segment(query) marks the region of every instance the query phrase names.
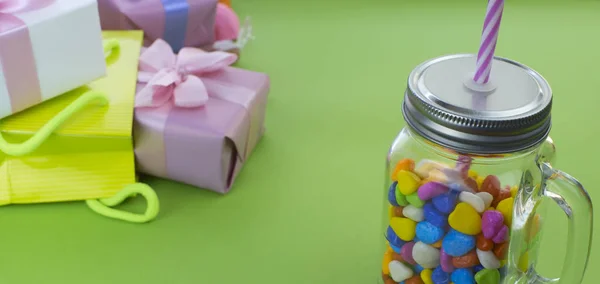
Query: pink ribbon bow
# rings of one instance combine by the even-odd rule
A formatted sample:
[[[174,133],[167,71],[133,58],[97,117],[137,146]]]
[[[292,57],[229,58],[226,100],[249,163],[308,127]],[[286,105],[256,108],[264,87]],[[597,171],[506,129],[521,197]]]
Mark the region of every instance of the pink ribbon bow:
[[[237,55],[219,51],[209,52],[194,48],[183,48],[176,56],[168,43],[161,39],[157,39],[152,45],[141,53],[138,82],[148,83],[137,93],[135,107],[160,107],[172,99],[176,107],[196,107],[203,106],[209,98],[207,87],[201,78],[202,74],[218,71],[234,63],[237,59]]]

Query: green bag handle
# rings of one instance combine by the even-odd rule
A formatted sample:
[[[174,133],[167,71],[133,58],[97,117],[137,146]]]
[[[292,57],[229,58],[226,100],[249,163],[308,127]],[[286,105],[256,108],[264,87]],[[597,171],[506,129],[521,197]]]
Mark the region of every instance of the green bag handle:
[[[110,218],[117,219],[134,223],[145,223],[154,219],[159,214],[159,202],[158,197],[154,190],[148,185],[140,183],[136,183],[127,186],[122,190],[112,197],[95,200],[86,200],[86,204],[94,211],[99,214]],[[146,200],[147,208],[144,214],[137,214],[112,208],[110,208],[120,204],[128,198],[136,196],[138,194],[142,195]]]
[[[108,104],[108,99],[103,93],[93,90],[85,93],[51,119],[30,138],[26,141],[22,143],[10,143],[5,140],[0,132],[0,151],[11,156],[21,156],[26,155],[34,151],[47,140],[50,135],[60,127],[63,123],[90,104],[97,101],[102,105]],[[108,39],[103,42],[103,46],[105,58],[109,57],[113,49],[119,48],[119,42],[115,39]]]
[[[19,144],[6,142],[0,132],[0,150],[6,154],[12,156],[21,156],[26,155],[34,151],[42,144],[46,141],[48,137],[73,115],[91,103],[97,101],[102,104],[108,103],[108,99],[103,93],[96,91],[90,91],[85,93],[50,120],[28,140]]]
[[[151,187],[145,184],[139,183],[129,185],[125,186],[122,190],[112,197],[95,200],[86,200],[86,203],[90,209],[99,214],[107,217],[134,223],[146,223],[156,218],[160,210],[159,200],[157,195]],[[147,203],[146,211],[142,214],[137,214],[112,208],[122,203],[128,198],[137,196],[138,194],[145,198]],[[115,40],[106,40],[104,46],[105,58],[108,58],[113,50],[119,47],[119,43]]]

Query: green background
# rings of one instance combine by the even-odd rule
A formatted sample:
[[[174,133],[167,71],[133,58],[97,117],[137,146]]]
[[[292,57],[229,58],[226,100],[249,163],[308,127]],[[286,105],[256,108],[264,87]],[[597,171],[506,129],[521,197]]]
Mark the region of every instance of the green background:
[[[25,283],[196,283],[219,284],[247,283],[268,284],[372,284],[379,275],[381,233],[380,228],[383,173],[386,152],[392,140],[403,125],[400,108],[407,76],[413,67],[426,59],[449,53],[477,52],[486,1],[430,0],[366,0],[362,1],[324,0],[232,0],[239,14],[252,16],[256,38],[246,49],[240,62],[242,67],[269,73],[273,82],[267,113],[267,133],[237,180],[231,193],[224,196],[163,180],[144,178],[158,191],[162,208],[159,218],[151,224],[137,225],[104,218],[91,212],[83,202],[3,207],[0,214],[0,283],[16,284]],[[597,198],[600,129],[597,122],[600,94],[600,0],[526,1],[507,1],[496,54],[520,61],[543,74],[550,81],[555,94],[552,135],[558,147],[558,167],[577,177],[588,188],[593,199]],[[550,277],[558,277],[566,247],[566,216],[555,206],[547,214],[540,271]],[[595,284],[600,278],[597,256],[600,249],[596,238],[584,284]],[[125,207],[143,207],[143,202],[136,200]]]

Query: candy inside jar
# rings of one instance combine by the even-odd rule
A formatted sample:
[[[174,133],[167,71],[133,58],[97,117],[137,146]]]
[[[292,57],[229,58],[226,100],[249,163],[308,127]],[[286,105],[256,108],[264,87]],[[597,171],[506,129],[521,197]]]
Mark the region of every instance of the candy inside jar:
[[[499,178],[494,175],[483,176],[470,169],[470,158],[462,156],[454,167],[436,161],[424,159],[417,162],[407,158],[402,159],[397,163],[390,176],[390,185],[388,194],[389,220],[386,232],[387,248],[383,256],[382,271],[382,278],[385,284],[401,283],[408,284],[424,283],[485,284],[498,284],[504,276],[503,267],[506,265],[514,200],[518,190],[517,185],[501,184]],[[520,269],[527,270],[528,260],[523,260]],[[538,225],[535,230],[534,235],[540,230]]]

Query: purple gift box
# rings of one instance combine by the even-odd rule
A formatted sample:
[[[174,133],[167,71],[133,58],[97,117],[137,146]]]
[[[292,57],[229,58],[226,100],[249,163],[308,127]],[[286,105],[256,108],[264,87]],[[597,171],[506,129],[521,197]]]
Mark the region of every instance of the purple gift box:
[[[227,193],[244,163],[255,147],[263,134],[265,111],[270,84],[269,77],[265,74],[227,66],[237,60],[236,55],[223,52],[206,52],[193,48],[185,48],[176,56],[166,43],[159,40],[143,52],[140,58],[140,68],[134,127],[135,153],[139,172],[173,180],[222,193]]]
[[[209,45],[215,41],[215,18],[218,0],[98,0],[102,30],[143,30],[145,35],[145,44],[148,45],[160,38],[169,43],[176,52],[186,46],[197,47]]]

